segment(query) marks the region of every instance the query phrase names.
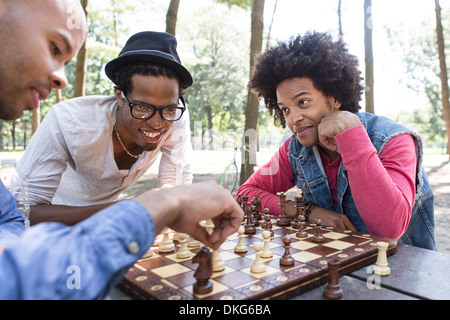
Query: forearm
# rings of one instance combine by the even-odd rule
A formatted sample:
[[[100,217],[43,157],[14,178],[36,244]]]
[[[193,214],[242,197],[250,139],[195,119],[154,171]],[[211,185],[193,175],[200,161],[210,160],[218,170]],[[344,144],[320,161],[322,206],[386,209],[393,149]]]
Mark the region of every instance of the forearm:
[[[405,231],[408,225],[415,194],[415,171],[416,159],[413,139],[408,135],[394,137],[387,143],[379,157],[366,134],[362,135],[360,129],[355,128],[352,132],[347,132],[345,136],[336,136],[343,160],[343,163],[347,170],[352,195],[360,215],[371,233],[393,238],[399,238]],[[343,138],[347,139],[344,144]]]
[[[107,203],[105,204],[101,204],[89,206],[84,206],[80,207],[76,206],[54,205],[47,205],[43,204],[39,205],[34,205],[30,207],[30,221],[31,225],[33,225],[44,222],[57,222],[62,223],[66,225],[74,225],[82,221],[96,213],[108,207],[114,203]]]
[[[61,224],[48,223],[38,225],[27,230],[15,245],[6,249],[0,257],[0,299],[101,299],[115,286],[132,264],[144,253],[154,240],[155,234],[152,222],[147,210],[131,199],[117,204],[84,221],[73,227],[68,227]]]

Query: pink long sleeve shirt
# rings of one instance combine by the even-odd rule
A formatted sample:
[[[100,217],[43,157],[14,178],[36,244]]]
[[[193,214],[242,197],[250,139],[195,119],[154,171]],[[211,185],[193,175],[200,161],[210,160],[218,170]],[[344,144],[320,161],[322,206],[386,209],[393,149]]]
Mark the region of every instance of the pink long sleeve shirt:
[[[408,227],[415,195],[416,157],[413,138],[408,134],[404,134],[392,137],[378,156],[375,148],[372,144],[363,126],[360,126],[344,131],[335,137],[341,156],[332,164],[324,153],[320,152],[322,163],[326,173],[335,208],[337,201],[337,174],[341,161],[347,170],[349,182],[353,198],[359,213],[371,234],[399,239]],[[269,162],[260,168],[238,189],[237,194],[246,195],[252,198],[258,194],[261,198],[262,208],[269,208],[272,214],[280,215],[279,198],[275,193],[291,189],[295,184],[287,153],[291,137],[278,149]]]

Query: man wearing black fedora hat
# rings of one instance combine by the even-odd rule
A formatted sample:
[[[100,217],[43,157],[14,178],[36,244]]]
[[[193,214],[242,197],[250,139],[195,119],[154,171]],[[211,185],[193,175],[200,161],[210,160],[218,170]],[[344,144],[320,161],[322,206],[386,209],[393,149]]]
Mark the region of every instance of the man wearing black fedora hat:
[[[193,84],[192,76],[182,64],[178,55],[176,38],[167,33],[146,31],[135,34],[127,42],[117,58],[106,64],[105,73],[115,85],[115,96],[89,96],[72,99],[56,105],[51,109],[31,140],[18,166],[27,176],[29,184],[31,225],[48,220],[72,225],[115,202],[123,191],[135,183],[157,160],[160,154],[158,178],[158,188],[192,183],[192,173],[189,116],[183,96],[185,90]],[[42,148],[43,142],[48,147]]]
[[[205,182],[159,190],[150,190],[132,199],[118,202],[74,226],[68,226],[58,223],[42,223],[25,230],[25,216],[17,208],[14,198],[0,180],[0,300],[13,299],[101,299],[115,286],[132,264],[144,254],[164,227],[189,234],[214,249],[218,248],[228,236],[237,230],[243,218],[243,213],[229,192],[214,182]],[[46,96],[42,91],[65,87],[67,83],[63,68],[74,56],[83,43],[86,33],[85,13],[78,0],[0,0],[0,43],[8,43],[0,52],[0,119],[18,119],[24,110],[36,108]],[[211,218],[216,226],[211,236],[198,222]],[[52,152],[46,143],[40,147]],[[25,66],[27,74],[18,73]],[[170,113],[162,112],[164,117],[171,117]],[[74,19],[80,23],[74,25]]]

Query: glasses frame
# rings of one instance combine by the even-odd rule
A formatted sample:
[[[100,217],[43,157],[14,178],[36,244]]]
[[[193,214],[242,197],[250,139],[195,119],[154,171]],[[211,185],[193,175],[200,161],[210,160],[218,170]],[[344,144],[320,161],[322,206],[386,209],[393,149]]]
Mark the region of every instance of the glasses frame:
[[[153,105],[142,103],[133,103],[129,101],[125,94],[122,90],[120,90],[122,98],[128,105],[130,108],[130,113],[133,118],[141,120],[147,120],[154,116],[155,112],[158,111],[162,119],[166,121],[173,122],[180,120],[184,113],[186,109],[186,105],[183,97],[181,96],[180,95],[179,99],[184,107],[175,106],[171,106],[159,107]],[[144,118],[140,118],[133,115],[133,107],[137,105],[148,107],[152,109],[153,111],[150,116]],[[172,120],[166,119],[163,114],[163,110],[168,108],[177,109],[181,110],[181,113],[178,119]]]

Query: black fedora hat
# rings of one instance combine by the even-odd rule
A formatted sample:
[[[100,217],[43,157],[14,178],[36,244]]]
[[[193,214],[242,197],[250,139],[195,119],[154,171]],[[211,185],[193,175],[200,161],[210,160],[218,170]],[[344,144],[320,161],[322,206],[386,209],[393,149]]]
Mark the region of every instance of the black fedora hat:
[[[186,88],[192,86],[193,82],[192,76],[186,68],[182,65],[176,49],[177,49],[177,42],[175,37],[167,33],[163,32],[144,31],[133,35],[127,42],[117,58],[106,64],[105,71],[107,76],[113,81],[115,72],[119,66],[137,61],[145,61],[158,63],[166,66],[178,72],[181,78],[182,85],[186,87]]]

